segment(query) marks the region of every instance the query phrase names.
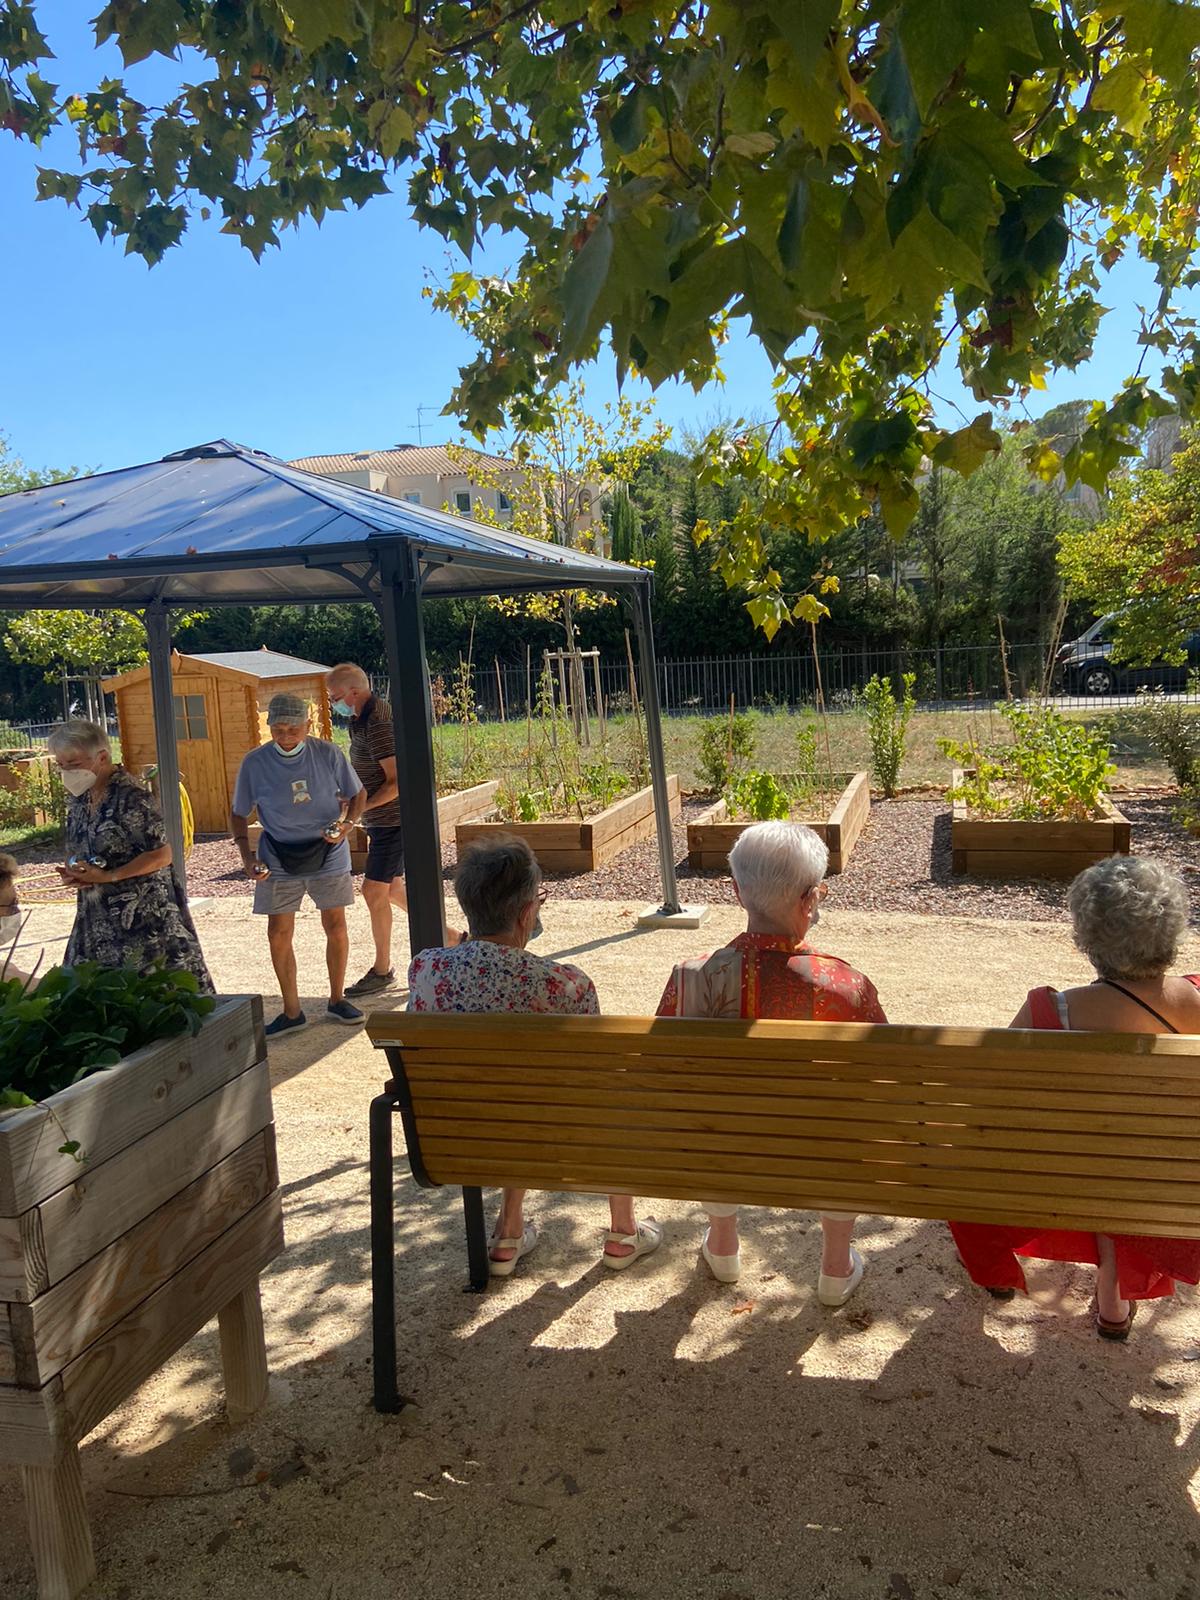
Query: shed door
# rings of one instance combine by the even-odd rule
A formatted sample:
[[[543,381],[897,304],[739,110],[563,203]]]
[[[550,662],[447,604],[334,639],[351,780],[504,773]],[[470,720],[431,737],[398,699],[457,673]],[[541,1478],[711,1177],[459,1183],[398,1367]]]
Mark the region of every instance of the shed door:
[[[178,673],[174,678],[175,727],[181,777],[192,803],[196,832],[227,833],[230,801],[226,786],[217,689],[215,679]]]

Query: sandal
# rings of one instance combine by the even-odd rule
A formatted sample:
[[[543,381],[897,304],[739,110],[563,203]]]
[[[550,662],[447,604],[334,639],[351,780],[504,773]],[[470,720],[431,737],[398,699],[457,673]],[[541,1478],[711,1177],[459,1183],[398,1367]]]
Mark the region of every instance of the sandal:
[[[497,1277],[506,1277],[512,1274],[521,1258],[527,1255],[535,1248],[538,1238],[536,1223],[529,1221],[524,1224],[523,1235],[519,1238],[500,1238],[493,1234],[489,1239],[489,1275]],[[515,1253],[507,1259],[499,1260],[492,1258],[491,1253],[492,1249],[510,1249]]]
[[[618,1256],[603,1251],[602,1260],[605,1266],[613,1270],[624,1270],[640,1258],[651,1253],[659,1247],[663,1238],[663,1227],[656,1220],[649,1218],[638,1223],[633,1234],[623,1235],[611,1229],[606,1233],[605,1242],[629,1245],[633,1247],[629,1254]]]
[[[1111,1321],[1102,1317],[1099,1310],[1098,1302],[1093,1302],[1093,1320],[1096,1331],[1100,1338],[1116,1342],[1124,1342],[1128,1337],[1136,1314],[1137,1302],[1131,1300],[1129,1312],[1125,1319],[1118,1322]]]

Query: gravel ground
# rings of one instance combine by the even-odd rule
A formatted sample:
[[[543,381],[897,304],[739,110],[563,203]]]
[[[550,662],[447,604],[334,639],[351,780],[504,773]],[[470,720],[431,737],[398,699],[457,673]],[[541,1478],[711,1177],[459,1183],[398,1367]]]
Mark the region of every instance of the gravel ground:
[[[870,818],[846,871],[829,882],[828,908],[1040,921],[1066,921],[1064,883],[1030,878],[1000,882],[951,875],[950,812],[945,800],[926,793],[873,803]],[[1154,855],[1181,873],[1192,888],[1200,891],[1200,850],[1195,839],[1173,820],[1174,794],[1158,790],[1117,795],[1118,804],[1134,826],[1134,843],[1138,854]],[[658,897],[658,848],[654,838],[638,843],[595,873],[548,873],[556,898],[652,902]],[[201,837],[189,861],[189,888],[194,897],[248,896],[252,891],[230,839]],[[726,873],[694,872],[687,864],[686,825],[710,804],[709,800],[687,800],[672,832],[676,867],[683,897],[715,904],[734,903],[733,884]],[[448,880],[454,873],[455,851],[452,839],[443,842],[443,871]],[[23,857],[29,865],[60,859],[56,852],[44,850]],[[1194,917],[1200,925],[1200,897],[1197,893]],[[38,898],[36,888],[26,898]]]
[[[1001,1306],[967,1283],[943,1225],[863,1216],[856,1235],[868,1272],[852,1303],[834,1312],[816,1304],[818,1229],[812,1214],[746,1208],[742,1281],[719,1286],[697,1259],[704,1224],[689,1201],[644,1202],[666,1227],[663,1249],[628,1273],[599,1267],[606,1208],[600,1196],[531,1194],[529,1208],[542,1229],[537,1253],[484,1296],[466,1295],[459,1191],[417,1190],[397,1139],[397,1269],[401,1387],[414,1402],[387,1418],[372,1412],[366,1111],[387,1070],[362,1030],[319,1025],[271,1046],[271,1069],[288,1247],[264,1276],[262,1297],[275,1403],[245,1426],[223,1419],[216,1326],[203,1330],[90,1436],[81,1456],[100,1569],[92,1600],[614,1600],[1197,1600],[1200,1556],[1196,1477],[1200,1406],[1196,1292],[1147,1305],[1127,1345],[1101,1344],[1088,1321],[1092,1274],[1076,1266],[1041,1262],[1030,1270],[1030,1295]],[[1030,984],[1082,982],[1088,971],[1062,924],[832,911],[822,926],[826,946],[870,974],[896,1021],[990,1026],[1008,1021]],[[700,930],[635,930],[633,904],[565,899],[547,906],[545,952],[580,962],[595,978],[605,1012],[647,1012],[673,960],[725,942],[742,924],[736,908],[715,905]],[[199,905],[197,923],[219,988],[264,993],[269,1016],[278,1004],[264,933],[242,898]],[[0,1597],[36,1600],[16,1470],[0,1465]],[[320,919],[308,908],[296,928],[302,995],[323,998]],[[63,904],[38,911],[34,931],[58,950],[72,914]],[[350,911],[355,949],[368,937],[365,906]],[[1200,938],[1181,954],[1184,971],[1200,966]]]

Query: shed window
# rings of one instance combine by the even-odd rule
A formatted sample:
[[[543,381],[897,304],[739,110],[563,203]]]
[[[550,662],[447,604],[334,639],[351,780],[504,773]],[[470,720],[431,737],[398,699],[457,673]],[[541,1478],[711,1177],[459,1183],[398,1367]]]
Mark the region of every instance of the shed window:
[[[176,740],[181,741],[207,740],[208,735],[205,699],[203,694],[174,695],[175,722]]]

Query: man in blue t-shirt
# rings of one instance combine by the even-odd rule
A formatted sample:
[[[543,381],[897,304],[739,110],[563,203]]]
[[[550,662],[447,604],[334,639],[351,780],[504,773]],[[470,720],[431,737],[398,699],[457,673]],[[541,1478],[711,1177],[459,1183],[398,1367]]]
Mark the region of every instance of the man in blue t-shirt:
[[[345,753],[332,743],[311,737],[309,707],[299,696],[283,693],[273,696],[266,713],[272,741],[249,752],[241,763],[233,795],[231,827],[247,876],[255,880],[254,913],[266,915],[271,958],[281,988],[284,1010],[264,1031],[271,1038],[305,1028],[308,1020],[300,1004],[294,942],[295,915],[307,893],[320,912],[325,935],[330,992],[326,1018],[349,1025],[363,1021],[363,1012],[345,998],[344,986],[349,940],[345,909],[354,899],[348,835],[363,810],[366,794]],[[257,852],[249,846],[248,817],[256,811],[262,830]]]

